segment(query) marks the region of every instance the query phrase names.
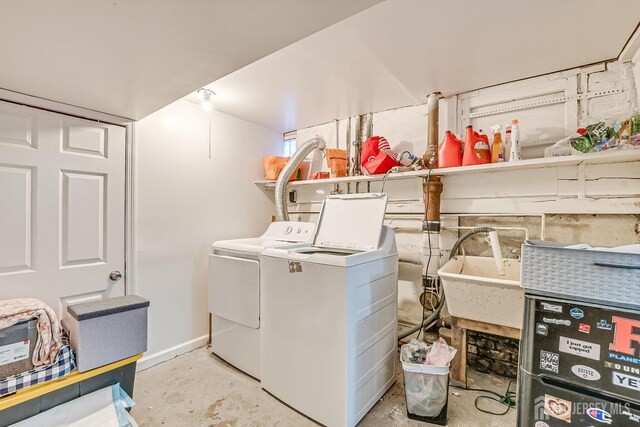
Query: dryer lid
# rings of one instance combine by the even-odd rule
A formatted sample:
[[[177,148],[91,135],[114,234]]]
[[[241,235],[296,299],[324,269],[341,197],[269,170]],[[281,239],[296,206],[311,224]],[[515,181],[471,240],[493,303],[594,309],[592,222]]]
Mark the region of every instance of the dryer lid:
[[[329,196],[324,199],[312,245],[316,247],[346,249],[360,251],[373,250],[379,247],[384,218],[386,210],[387,195],[383,193],[367,193],[363,194],[337,195]]]

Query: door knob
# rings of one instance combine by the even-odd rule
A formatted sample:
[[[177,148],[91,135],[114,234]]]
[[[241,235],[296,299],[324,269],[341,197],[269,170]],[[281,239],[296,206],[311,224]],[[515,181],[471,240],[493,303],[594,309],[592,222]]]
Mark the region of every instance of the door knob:
[[[117,281],[121,279],[122,277],[122,273],[119,271],[112,271],[109,275],[109,279],[113,281]]]

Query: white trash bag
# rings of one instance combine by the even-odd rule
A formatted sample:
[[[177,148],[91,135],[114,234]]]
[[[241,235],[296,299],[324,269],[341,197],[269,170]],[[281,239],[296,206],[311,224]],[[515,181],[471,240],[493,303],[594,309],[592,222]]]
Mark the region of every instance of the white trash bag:
[[[401,358],[404,374],[404,383],[407,409],[410,414],[426,417],[434,417],[438,415],[447,402],[449,371],[450,362],[458,351],[449,345],[440,337],[432,346],[414,339],[409,343],[402,346],[401,351]]]

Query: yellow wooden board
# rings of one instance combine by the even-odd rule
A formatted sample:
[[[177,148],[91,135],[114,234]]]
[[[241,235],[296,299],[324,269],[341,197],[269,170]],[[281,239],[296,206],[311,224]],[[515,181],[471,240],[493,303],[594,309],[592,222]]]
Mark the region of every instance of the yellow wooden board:
[[[22,389],[11,395],[0,398],[0,411],[43,395],[65,387],[82,381],[129,364],[136,361],[142,357],[142,353],[89,371],[80,373],[76,370],[69,374],[61,378],[32,386]]]

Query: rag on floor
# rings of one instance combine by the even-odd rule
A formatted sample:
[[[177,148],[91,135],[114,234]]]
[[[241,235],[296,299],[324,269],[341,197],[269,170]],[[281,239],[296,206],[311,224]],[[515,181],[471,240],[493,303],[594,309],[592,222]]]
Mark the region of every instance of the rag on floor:
[[[62,346],[62,339],[60,326],[55,312],[41,300],[30,298],[16,298],[18,299],[4,300],[0,300],[0,329],[7,328],[17,323],[37,317],[38,338],[33,353],[32,362],[35,367],[52,364],[56,359],[57,354]]]

